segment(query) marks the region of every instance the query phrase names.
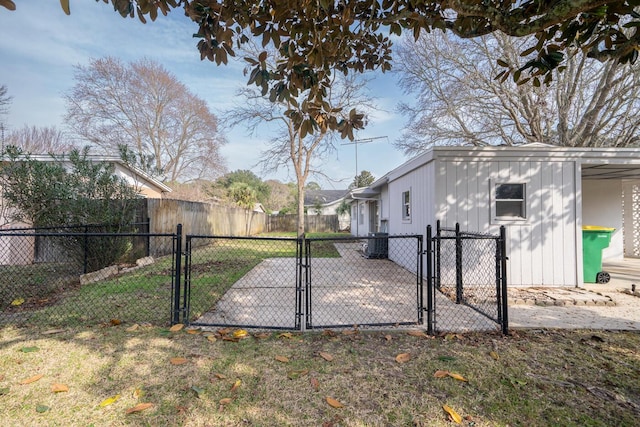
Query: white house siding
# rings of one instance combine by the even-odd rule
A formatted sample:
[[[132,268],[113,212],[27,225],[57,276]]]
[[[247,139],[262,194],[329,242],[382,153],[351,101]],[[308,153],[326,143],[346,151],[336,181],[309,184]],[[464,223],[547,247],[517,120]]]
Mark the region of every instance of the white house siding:
[[[427,226],[434,225],[432,221],[435,213],[435,191],[436,187],[435,162],[429,162],[396,179],[389,183],[387,191],[382,191],[382,206],[387,205],[389,233],[395,235],[425,235]],[[392,239],[389,246],[389,258],[408,269],[415,270],[415,258],[405,251],[396,250]],[[411,207],[411,221],[402,220],[402,193],[410,189]]]
[[[501,223],[491,222],[491,189],[494,182],[526,183],[526,198],[527,220],[520,223],[504,223],[507,230],[508,274],[510,284],[517,286],[568,286],[577,284],[576,263],[575,188],[575,167],[574,162],[526,160],[516,158],[495,160],[485,158],[479,161],[460,160],[443,158],[438,160],[437,173],[437,210],[435,218],[440,219],[443,226],[452,227],[459,221],[462,230],[474,232],[498,233]]]
[[[609,180],[582,180],[582,220],[584,225],[592,225],[615,228],[609,247],[603,250],[603,259],[622,259],[624,254],[622,206],[623,202],[622,198],[623,184],[622,180],[607,179]]]

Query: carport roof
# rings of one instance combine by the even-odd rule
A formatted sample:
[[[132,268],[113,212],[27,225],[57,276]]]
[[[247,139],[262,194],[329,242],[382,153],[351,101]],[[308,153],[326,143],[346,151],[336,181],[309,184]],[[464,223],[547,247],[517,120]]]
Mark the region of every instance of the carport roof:
[[[640,179],[640,164],[601,164],[597,165],[593,164],[582,164],[582,179]]]

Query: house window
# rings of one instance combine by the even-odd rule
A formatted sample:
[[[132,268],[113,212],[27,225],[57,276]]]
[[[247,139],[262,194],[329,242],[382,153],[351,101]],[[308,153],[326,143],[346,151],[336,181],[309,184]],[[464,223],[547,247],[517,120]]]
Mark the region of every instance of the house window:
[[[358,206],[359,213],[358,216],[358,224],[363,225],[364,223],[365,211],[364,213],[365,208],[364,203],[359,203]]]
[[[410,220],[411,218],[411,203],[410,190],[402,193],[402,219],[406,221]]]
[[[495,217],[499,219],[526,219],[526,205],[525,201],[526,191],[525,184],[521,183],[499,183],[495,185]]]

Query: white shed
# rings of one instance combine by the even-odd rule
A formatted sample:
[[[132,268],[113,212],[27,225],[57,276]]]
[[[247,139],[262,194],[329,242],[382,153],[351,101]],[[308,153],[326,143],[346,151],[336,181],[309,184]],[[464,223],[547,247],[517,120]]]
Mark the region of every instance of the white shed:
[[[610,245],[603,253],[603,259],[619,259],[623,256],[640,256],[640,208],[640,148],[567,148],[535,143],[522,146],[460,147],[435,147],[386,174],[368,187],[352,192],[352,233],[361,237],[373,232],[387,232],[391,234],[425,234],[427,225],[435,226],[438,219],[444,227],[453,227],[458,221],[463,231],[497,233],[501,225],[505,225],[507,233],[508,275],[509,284],[515,286],[577,286],[583,284],[582,251],[582,225],[596,225],[616,228]]]

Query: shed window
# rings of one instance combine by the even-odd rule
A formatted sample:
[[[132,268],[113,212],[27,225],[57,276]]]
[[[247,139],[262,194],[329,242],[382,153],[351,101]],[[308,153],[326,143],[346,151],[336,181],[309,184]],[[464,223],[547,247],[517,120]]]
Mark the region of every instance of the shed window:
[[[411,218],[411,203],[410,190],[402,193],[402,219],[405,220],[410,220]]]
[[[526,191],[525,184],[521,183],[501,183],[495,185],[495,214],[496,218],[526,218],[525,199]]]

